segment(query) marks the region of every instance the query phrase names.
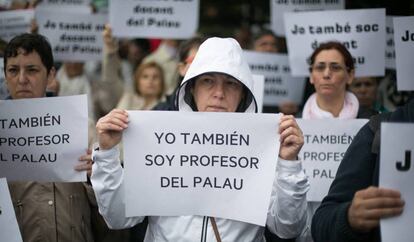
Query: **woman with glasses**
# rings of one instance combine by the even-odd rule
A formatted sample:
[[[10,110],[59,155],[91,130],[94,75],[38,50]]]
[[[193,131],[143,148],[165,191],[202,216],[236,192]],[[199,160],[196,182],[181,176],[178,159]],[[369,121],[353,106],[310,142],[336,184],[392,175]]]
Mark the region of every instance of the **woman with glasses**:
[[[356,118],[358,114],[359,105],[357,97],[352,93],[347,91],[347,85],[351,84],[354,77],[355,68],[352,57],[348,50],[340,42],[330,42],[322,43],[313,53],[310,58],[310,82],[315,88],[315,93],[310,96],[306,102],[303,111],[303,119],[313,119],[332,118],[349,119]]]
[[[352,56],[344,45],[338,42],[331,41],[323,43],[315,49],[310,58],[310,83],[315,87],[315,92],[309,97],[304,106],[302,117],[304,119],[344,119],[367,118],[374,113],[371,112],[361,111],[358,99],[353,93],[347,91],[347,87],[351,84],[354,78],[355,69]],[[321,202],[308,202],[307,212],[308,218],[308,229],[295,241],[305,242],[309,242],[313,241],[311,235],[310,227],[312,218],[316,210],[319,206]]]

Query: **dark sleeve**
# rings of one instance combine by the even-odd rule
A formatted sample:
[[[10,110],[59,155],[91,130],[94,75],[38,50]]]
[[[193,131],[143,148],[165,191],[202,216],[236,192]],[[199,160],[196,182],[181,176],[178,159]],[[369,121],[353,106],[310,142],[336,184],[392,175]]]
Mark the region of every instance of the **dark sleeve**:
[[[316,211],[312,221],[312,235],[315,242],[327,242],[334,241],[338,242],[347,241],[368,241],[371,235],[358,233],[352,230],[348,222],[347,213],[355,192],[368,187],[372,184],[373,177],[375,170],[376,156],[371,151],[371,146],[374,135],[368,125],[364,125],[356,136],[346,152],[337,172],[336,176],[331,186],[328,194],[323,200],[321,205]]]

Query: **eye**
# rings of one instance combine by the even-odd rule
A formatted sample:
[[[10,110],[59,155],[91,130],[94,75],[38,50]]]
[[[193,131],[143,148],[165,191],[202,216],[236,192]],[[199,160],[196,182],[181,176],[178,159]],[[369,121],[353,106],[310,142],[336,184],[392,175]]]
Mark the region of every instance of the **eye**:
[[[325,64],[316,64],[318,65],[314,65],[312,68],[314,71],[319,72],[323,72],[325,70],[326,66]]]
[[[27,71],[29,73],[34,74],[32,73],[37,73],[39,70],[36,68],[28,68]]]
[[[343,68],[341,65],[337,64],[331,64],[329,67],[331,71],[336,72],[338,72],[344,69]]]
[[[7,75],[16,75],[18,73],[18,69],[14,67],[8,67],[6,71]]]

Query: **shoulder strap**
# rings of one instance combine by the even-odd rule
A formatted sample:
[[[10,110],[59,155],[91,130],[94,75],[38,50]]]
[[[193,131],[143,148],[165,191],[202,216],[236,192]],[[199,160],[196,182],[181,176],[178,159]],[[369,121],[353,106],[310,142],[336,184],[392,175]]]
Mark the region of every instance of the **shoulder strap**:
[[[210,219],[214,232],[217,242],[221,242],[221,238],[219,233],[217,225],[214,217],[210,217]]]

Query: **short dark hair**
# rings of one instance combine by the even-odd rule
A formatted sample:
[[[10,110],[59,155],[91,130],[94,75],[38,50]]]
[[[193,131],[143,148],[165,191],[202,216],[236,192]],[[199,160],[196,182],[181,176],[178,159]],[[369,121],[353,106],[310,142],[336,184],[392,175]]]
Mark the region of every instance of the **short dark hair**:
[[[39,34],[25,33],[17,36],[10,40],[6,47],[4,51],[4,70],[6,69],[7,63],[8,58],[13,57],[17,57],[19,49],[23,49],[26,54],[32,53],[34,50],[38,53],[43,64],[46,68],[48,74],[53,66],[54,62],[51,45],[45,37]]]
[[[333,49],[338,51],[342,56],[346,65],[348,72],[355,69],[353,58],[349,51],[348,50],[344,45],[339,42],[335,41],[327,41],[329,42],[322,43],[316,48],[310,57],[309,62],[310,67],[314,64],[316,57],[321,51],[325,50],[329,50]]]

